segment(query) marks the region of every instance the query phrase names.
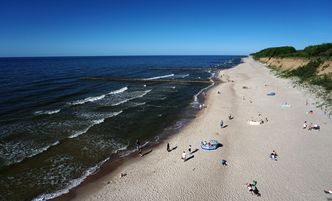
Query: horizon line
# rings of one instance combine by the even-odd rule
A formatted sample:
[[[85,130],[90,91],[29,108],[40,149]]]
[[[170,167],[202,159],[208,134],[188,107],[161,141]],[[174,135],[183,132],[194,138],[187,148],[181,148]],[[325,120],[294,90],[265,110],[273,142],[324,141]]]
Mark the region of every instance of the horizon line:
[[[160,54],[152,55],[154,54],[148,55],[141,55],[137,54],[139,55],[72,55],[68,56],[64,55],[56,56],[0,56],[1,60],[3,58],[46,58],[65,57],[127,57],[152,56],[249,56],[249,54],[191,54],[193,55],[187,54],[179,55],[181,54],[176,55],[168,54]]]

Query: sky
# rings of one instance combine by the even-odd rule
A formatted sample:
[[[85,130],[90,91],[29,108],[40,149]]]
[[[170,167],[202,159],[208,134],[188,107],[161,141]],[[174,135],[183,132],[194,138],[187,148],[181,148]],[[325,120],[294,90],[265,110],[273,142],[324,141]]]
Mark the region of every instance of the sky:
[[[201,0],[167,0],[163,1],[153,0],[96,0],[92,1],[58,0],[54,1],[42,0],[21,1],[15,0],[6,1],[0,0],[0,57],[43,56],[97,56],[120,55],[245,55],[268,47],[281,46],[293,46],[297,49],[302,49],[309,45],[332,42],[332,0],[273,0],[249,0],[245,1],[233,0],[221,0],[217,1]]]

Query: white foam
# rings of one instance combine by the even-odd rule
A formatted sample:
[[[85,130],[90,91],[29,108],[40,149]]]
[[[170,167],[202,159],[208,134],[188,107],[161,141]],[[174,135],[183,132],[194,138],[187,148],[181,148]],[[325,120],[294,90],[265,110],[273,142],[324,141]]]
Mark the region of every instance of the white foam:
[[[113,94],[111,95],[122,93],[127,90],[128,90],[128,87],[123,87],[123,88],[113,91],[107,94]]]
[[[135,149],[131,149],[133,150],[129,150],[124,153],[122,153],[121,152],[120,157],[124,157],[136,152],[138,150]],[[149,144],[151,142],[147,141],[142,145],[141,144],[141,148],[143,148]]]
[[[48,114],[49,115],[58,113],[62,110],[61,109],[58,109],[54,110],[49,110],[41,111],[43,110],[34,112],[35,115],[41,115]]]
[[[61,142],[57,141],[53,143],[44,147],[33,150],[33,152],[32,153],[28,155],[28,154],[23,157],[19,157],[21,158],[7,163],[6,165],[14,164],[15,163],[19,163],[25,159],[28,158],[30,158],[46,151],[50,148],[59,144]],[[14,144],[10,144],[15,147],[18,143]],[[13,158],[12,156],[11,158]]]
[[[83,130],[75,132],[74,134],[69,136],[68,138],[74,138],[79,136],[85,133],[92,127],[95,125],[103,123],[106,118],[101,118],[103,119],[93,120],[91,125],[90,125],[86,128]],[[121,111],[112,113],[108,118],[117,116],[118,115],[123,112],[122,111],[121,109]]]
[[[170,75],[166,75],[154,77],[143,79],[146,80],[153,80],[163,78],[172,77],[175,75],[173,74],[168,74]]]
[[[199,104],[198,98],[199,94],[200,94],[204,91],[207,90],[213,86],[214,86],[215,83],[213,81],[212,84],[202,89],[196,94],[194,96],[194,100],[192,104],[195,105]]]
[[[105,98],[107,94],[108,95],[112,95],[122,93],[127,90],[128,90],[128,87],[124,87],[122,88],[121,88],[117,90],[109,92],[109,93],[98,96],[92,97],[88,97],[84,99],[75,101],[68,103],[71,105],[79,105],[89,102],[94,102]]]
[[[97,170],[106,162],[110,159],[109,157],[107,158],[96,165],[86,170],[83,175],[79,178],[71,180],[67,186],[65,188],[52,193],[44,194],[40,195],[33,199],[31,200],[34,201],[43,201],[53,199],[60,196],[61,195],[68,193],[70,189],[74,188],[80,184],[89,176],[96,173],[96,169]]]
[[[140,103],[135,103],[134,102],[135,106],[139,106],[147,104],[145,103],[147,102],[144,102]]]
[[[129,98],[121,101],[117,103],[112,104],[111,106],[116,106],[127,102],[134,99],[142,97],[149,93],[149,92],[153,90],[147,90],[143,92],[143,94]]]
[[[105,95],[99,95],[101,96],[89,97],[82,100],[80,100],[74,101],[68,104],[73,105],[78,105],[83,104],[89,102],[94,102],[98,100],[102,100],[101,99],[105,98]]]
[[[174,77],[184,78],[189,76],[189,74],[179,74]]]
[[[115,153],[119,153],[117,152],[122,151],[127,150],[127,149],[129,145],[128,143],[127,145],[123,146],[116,150],[115,149]]]

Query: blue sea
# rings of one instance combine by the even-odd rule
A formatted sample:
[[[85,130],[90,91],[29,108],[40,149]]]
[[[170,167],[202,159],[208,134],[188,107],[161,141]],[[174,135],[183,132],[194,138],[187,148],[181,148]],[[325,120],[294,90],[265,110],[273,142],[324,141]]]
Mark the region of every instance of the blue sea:
[[[90,175],[95,173],[101,165],[107,161],[111,162],[115,158],[124,157],[133,152],[136,139],[140,139],[142,146],[149,146],[156,144],[164,138],[180,129],[187,122],[194,118],[201,100],[199,94],[211,86],[207,84],[188,84],[166,83],[121,82],[97,80],[81,80],[80,77],[93,76],[125,77],[149,79],[200,80],[212,79],[217,70],[233,67],[241,62],[241,56],[112,56],[110,57],[54,57],[32,58],[0,58],[0,183],[1,189],[0,200],[37,200],[50,199],[58,196],[78,185]],[[152,68],[201,68],[197,71],[189,70],[152,70]]]

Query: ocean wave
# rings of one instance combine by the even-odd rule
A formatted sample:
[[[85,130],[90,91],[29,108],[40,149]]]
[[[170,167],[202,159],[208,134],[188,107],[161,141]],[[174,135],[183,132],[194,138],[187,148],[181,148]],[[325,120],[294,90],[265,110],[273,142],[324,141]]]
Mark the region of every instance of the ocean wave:
[[[101,96],[88,97],[84,99],[75,101],[68,103],[71,105],[79,105],[89,102],[94,102],[105,98],[107,94],[108,95],[112,95],[122,93],[127,90],[128,90],[128,87],[124,87],[122,88],[121,88],[117,90],[112,91],[106,94],[100,95]]]
[[[146,80],[153,80],[163,78],[172,77],[175,75],[173,74],[168,74],[170,75],[166,75],[154,77],[143,79]]]
[[[147,104],[145,103],[147,102],[143,102],[141,103],[134,103],[134,106],[139,106]]]
[[[43,115],[48,114],[49,115],[58,113],[62,110],[61,109],[58,109],[54,110],[48,110],[42,111],[44,110],[34,112],[35,115]]]
[[[212,84],[200,90],[198,93],[193,96],[194,98],[194,102],[193,100],[192,104],[195,109],[197,106],[197,104],[200,104],[198,100],[198,97],[202,92],[207,90],[213,86],[214,86],[215,83],[213,81]]]
[[[143,92],[143,94],[129,98],[113,104],[110,106],[116,106],[127,102],[134,99],[142,97],[149,93],[149,92],[153,90],[147,90]]]
[[[43,201],[53,199],[67,193],[73,188],[77,187],[79,185],[89,176],[96,173],[99,168],[106,162],[110,160],[110,158],[109,157],[104,160],[100,162],[96,165],[88,169],[84,172],[82,176],[76,179],[71,180],[67,186],[65,188],[52,193],[44,194],[40,195],[33,199],[31,200],[34,201]]]
[[[127,90],[128,90],[128,87],[123,87],[123,88],[113,91],[107,94],[113,94],[111,95],[122,93]]]
[[[119,156],[121,157],[125,157],[131,154],[136,152],[137,151],[136,147],[135,149],[127,150],[127,151],[122,153],[120,151]],[[147,146],[150,142],[151,141],[146,141],[145,143],[141,145],[141,148],[143,148]],[[116,151],[118,152],[121,150]],[[128,145],[126,148],[127,149]]]
[[[119,153],[117,152],[128,150],[126,149],[130,146],[129,145],[130,144],[125,145],[115,150],[114,153]]]
[[[79,105],[89,102],[94,102],[98,100],[100,100],[104,98],[105,98],[106,95],[99,95],[101,96],[89,97],[82,100],[81,100],[74,101],[68,104],[72,105]]]
[[[42,153],[46,151],[50,148],[59,144],[61,142],[57,141],[53,143],[43,147],[35,149],[29,154],[22,156],[21,154],[21,157],[17,158],[17,155],[14,153],[13,157],[8,158],[10,159],[16,157],[17,159],[10,162],[5,163],[5,166],[11,165],[12,164],[19,163],[28,158],[30,158]],[[1,146],[5,147],[14,147],[21,146],[21,145],[20,141],[19,143],[11,144],[4,144]],[[9,156],[4,153],[0,153],[0,157],[3,158],[7,158],[2,156],[3,155],[8,157]],[[12,148],[10,149],[13,150]]]
[[[86,128],[84,130],[78,131],[68,137],[69,138],[74,138],[79,136],[85,133],[92,127],[95,125],[103,123],[105,119],[108,119],[106,118],[100,118],[102,119],[92,120],[90,125]],[[122,113],[124,111],[120,110],[122,111],[112,113],[109,117],[108,115],[108,118],[117,116],[118,115]]]
[[[174,76],[177,78],[184,78],[189,76],[189,74],[179,74]]]

